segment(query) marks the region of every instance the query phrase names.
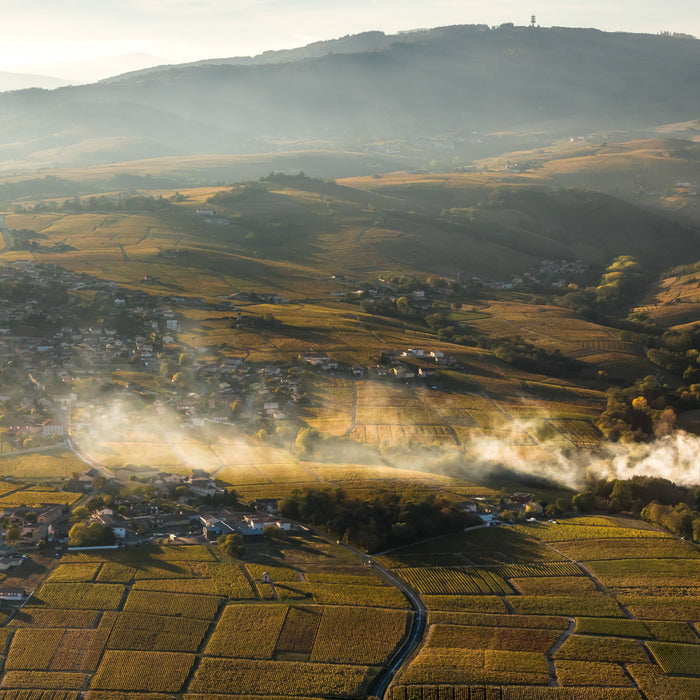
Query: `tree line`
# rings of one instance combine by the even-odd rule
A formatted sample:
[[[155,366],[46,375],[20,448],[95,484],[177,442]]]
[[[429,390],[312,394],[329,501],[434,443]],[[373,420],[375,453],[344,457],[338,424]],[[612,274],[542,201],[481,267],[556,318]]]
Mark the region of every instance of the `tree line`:
[[[463,530],[468,526],[482,523],[479,519],[434,493],[411,492],[399,493],[383,490],[365,499],[349,497],[343,489],[306,489],[295,491],[279,503],[280,513],[285,517],[304,522],[321,529],[341,540],[373,552],[403,545],[425,537]]]

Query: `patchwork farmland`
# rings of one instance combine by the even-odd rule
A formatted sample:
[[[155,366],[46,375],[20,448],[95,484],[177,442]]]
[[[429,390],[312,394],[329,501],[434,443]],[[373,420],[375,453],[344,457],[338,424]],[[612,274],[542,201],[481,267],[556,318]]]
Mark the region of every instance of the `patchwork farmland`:
[[[661,700],[696,697],[700,689],[697,587],[700,580],[700,554],[694,546],[625,519],[583,517],[560,523],[533,523],[509,528],[489,529],[433,540],[426,546],[407,546],[378,559],[418,590],[428,610],[428,629],[418,653],[401,672],[391,688],[392,700],[495,698],[511,700],[522,698],[593,698]],[[489,561],[495,551],[503,563]],[[593,554],[602,551],[606,558],[597,561]],[[450,565],[435,566],[438,557]],[[646,548],[651,558],[641,555]]]
[[[189,700],[201,700],[205,696],[302,698],[363,698],[374,678],[405,639],[414,617],[409,601],[376,570],[363,565],[352,551],[309,533],[251,545],[245,562],[227,558],[215,547],[196,545],[149,545],[121,550],[65,554],[28,601],[2,628],[6,642],[1,690],[9,699],[30,688],[38,700],[77,700],[70,693],[87,692],[89,698],[123,697],[148,698],[155,694],[181,694]],[[640,523],[621,518],[583,516],[562,521],[475,530],[404,547],[374,558],[418,593],[427,609],[427,628],[416,654],[399,671],[388,691],[391,700],[460,698],[666,700],[670,688],[674,698],[693,698],[700,684],[700,609],[697,604],[700,555],[695,547]]]
[[[406,598],[341,547],[309,534],[288,537],[273,554],[266,544],[252,545],[246,563],[227,558],[215,547],[191,545],[148,545],[113,551],[67,553],[23,607],[1,628],[5,634],[4,674],[0,686],[4,694],[31,688],[41,699],[74,700],[69,691],[89,692],[90,697],[146,697],[154,693],[264,695],[359,698],[405,636],[413,618]],[[270,583],[263,582],[263,573],[270,575]]]

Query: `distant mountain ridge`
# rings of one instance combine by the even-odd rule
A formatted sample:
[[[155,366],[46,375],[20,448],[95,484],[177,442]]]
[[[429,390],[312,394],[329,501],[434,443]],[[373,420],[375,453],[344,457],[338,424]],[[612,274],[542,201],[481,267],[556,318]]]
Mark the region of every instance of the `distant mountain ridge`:
[[[129,158],[145,158],[164,154],[237,153],[314,148],[359,150],[368,142],[424,139],[447,133],[470,137],[473,132],[542,131],[553,135],[641,127],[697,118],[700,113],[700,41],[689,38],[600,32],[592,29],[537,29],[508,26],[492,29],[479,25],[447,27],[392,36],[372,32],[284,52],[269,52],[250,59],[220,59],[138,71],[92,85],[62,88],[50,92],[35,90],[0,95],[0,159],[42,158],[48,152],[80,162],[94,162],[86,145],[105,138],[129,144]],[[111,158],[119,160],[119,149],[112,149]]]
[[[0,71],[0,92],[18,90],[22,90],[35,87],[45,89],[53,89],[68,85],[72,82],[63,78],[44,75]]]
[[[315,42],[299,48],[266,51],[261,54],[250,57],[235,57],[206,59],[174,65],[161,65],[132,71],[104,79],[98,82],[105,83],[112,83],[127,79],[142,77],[164,72],[173,67],[186,67],[221,65],[260,65],[286,63],[313,58],[317,58],[335,53],[346,54],[377,51],[387,49],[396,39],[396,35],[388,35],[380,31],[371,31],[353,35],[349,35],[341,38]]]

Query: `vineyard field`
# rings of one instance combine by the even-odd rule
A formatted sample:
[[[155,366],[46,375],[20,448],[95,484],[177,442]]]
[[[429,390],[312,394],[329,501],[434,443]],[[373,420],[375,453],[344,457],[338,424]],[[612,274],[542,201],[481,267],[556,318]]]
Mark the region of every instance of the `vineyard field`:
[[[95,690],[108,690],[152,692],[179,692],[195,660],[195,655],[166,652],[144,651],[136,652],[108,650],[105,654],[91,685]]]
[[[206,656],[258,659],[271,659],[288,611],[287,605],[258,605],[238,604],[226,607],[205,650]]]
[[[330,606],[324,609],[323,614],[311,655],[311,661],[341,663],[375,666],[383,664],[407,632],[409,616],[406,612],[397,610],[378,610],[369,608]]]
[[[690,644],[682,644],[666,642],[651,641],[646,643],[656,660],[666,674],[674,675],[693,676],[697,677],[700,676],[700,645]]]

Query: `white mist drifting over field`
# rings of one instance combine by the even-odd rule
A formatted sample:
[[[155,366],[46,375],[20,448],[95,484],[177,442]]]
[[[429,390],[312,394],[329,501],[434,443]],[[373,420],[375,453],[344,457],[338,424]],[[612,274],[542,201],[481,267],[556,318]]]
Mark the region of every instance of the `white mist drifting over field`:
[[[700,437],[678,431],[647,444],[605,443],[593,451],[563,446],[561,442],[544,442],[529,449],[514,445],[512,439],[478,438],[469,443],[464,450],[457,447],[434,447],[414,448],[397,445],[383,450],[345,440],[331,440],[325,445],[323,461],[329,461],[329,457],[339,464],[365,463],[427,472],[453,474],[475,482],[486,477],[492,472],[505,469],[525,476],[546,479],[578,490],[591,478],[626,479],[640,475],[667,478],[680,486],[700,485]],[[224,425],[201,428],[183,427],[181,416],[157,403],[151,406],[118,400],[92,419],[87,427],[75,436],[77,445],[90,458],[113,467],[127,463],[181,471],[198,467],[214,473],[225,463],[229,470],[252,462],[249,451],[256,450],[257,441],[249,438],[238,428]],[[530,426],[521,422],[515,430],[521,435]],[[269,448],[279,454],[282,450]]]
[[[471,446],[472,458],[482,470],[488,470],[489,465],[504,467],[519,473],[545,478],[572,488],[581,488],[587,479],[598,478],[625,480],[637,476],[648,476],[666,478],[681,486],[691,486],[700,484],[700,437],[681,431],[644,444],[604,443],[595,451],[564,447],[555,443],[545,443],[547,455],[545,459],[529,461],[523,456],[522,449],[500,440],[487,438],[478,440]]]

